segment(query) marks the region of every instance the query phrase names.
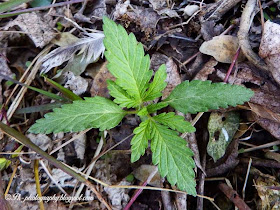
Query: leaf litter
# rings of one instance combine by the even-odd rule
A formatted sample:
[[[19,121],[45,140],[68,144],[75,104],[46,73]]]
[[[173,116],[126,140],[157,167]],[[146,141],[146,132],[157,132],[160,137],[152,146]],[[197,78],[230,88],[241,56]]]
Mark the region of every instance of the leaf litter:
[[[17,80],[26,70],[26,66],[14,69],[16,56],[23,64],[31,59],[23,55],[23,50],[14,46],[21,46],[28,45],[26,49],[36,55],[41,49],[52,42],[56,45],[48,55],[40,60],[44,62],[40,69],[50,77],[58,77],[58,81],[75,93],[82,96],[97,95],[109,97],[106,80],[114,79],[105,68],[101,67],[106,65],[102,56],[104,51],[103,40],[104,36],[101,31],[102,15],[107,14],[112,16],[116,22],[121,23],[128,31],[136,34],[136,38],[149,48],[148,52],[152,58],[151,69],[156,70],[160,64],[167,64],[167,86],[164,91],[162,101],[168,96],[172,89],[185,80],[198,79],[202,80],[223,81],[232,60],[240,43],[237,41],[238,23],[229,22],[240,18],[242,13],[240,1],[222,1],[214,3],[205,2],[200,4],[195,1],[185,1],[182,5],[173,1],[98,1],[98,3],[88,2],[83,13],[88,22],[80,22],[75,19],[83,30],[77,29],[73,30],[73,24],[63,24],[63,32],[59,32],[55,25],[57,21],[66,23],[64,19],[58,17],[63,13],[57,8],[52,9],[51,13],[43,11],[21,14],[14,18],[2,19],[1,26],[2,30],[11,32],[0,34],[2,42],[0,60],[6,74],[12,77],[16,75]],[[249,31],[251,46],[264,60],[269,67],[269,74],[250,60],[245,59],[247,51],[243,51],[229,78],[229,83],[245,86],[254,90],[255,94],[249,103],[237,108],[222,109],[223,113],[236,112],[240,114],[240,123],[247,124],[244,134],[240,138],[252,133],[247,145],[261,145],[280,139],[279,104],[279,74],[277,60],[279,56],[277,41],[279,25],[272,21],[266,21],[264,25],[264,31],[260,32],[261,24],[257,19],[261,17],[258,12]],[[231,175],[245,177],[245,173],[238,170],[245,165],[238,160],[246,155],[258,156],[264,159],[269,158],[261,155],[266,150],[242,154],[238,154],[238,149],[250,147],[239,144],[241,140],[233,139],[231,143],[223,147],[222,153],[213,162],[212,157],[207,155],[206,180],[204,192],[207,196],[213,196],[220,192],[212,189],[208,186],[207,177],[216,177],[222,175],[232,180]],[[94,128],[89,134],[85,135],[78,141],[54,154],[63,162],[80,169],[83,164],[87,165],[97,147],[97,141],[101,136]],[[110,171],[113,163],[112,154],[130,156],[129,151],[121,148],[105,155],[104,160],[97,160],[96,170],[101,168],[97,165],[101,163],[104,173],[94,176],[111,184],[120,184],[131,185],[123,179],[135,169],[144,164],[151,164],[150,150],[139,162],[127,165],[128,170],[121,175],[120,170]],[[251,207],[260,206],[268,208],[277,207],[277,190],[266,190],[279,185],[277,181],[263,180],[259,178],[256,182],[256,186],[248,184],[244,201],[249,201],[254,196],[259,199],[256,204],[246,203]],[[36,193],[33,171],[24,169],[33,169],[32,165],[25,165],[33,155],[20,155],[19,159],[24,167],[19,169],[18,177],[14,177],[12,186],[16,186],[25,173],[30,175],[25,185],[10,189],[10,193],[24,192],[25,193]],[[123,209],[134,192],[125,190],[112,190],[98,186],[105,198],[117,209]],[[19,128],[24,133],[41,114],[33,113],[31,114],[14,114],[11,123]],[[77,182],[67,174],[56,176],[55,167],[52,172],[56,180],[65,187],[70,187],[66,192],[71,193]],[[203,138],[211,138],[214,134],[207,135],[207,122],[210,114],[206,114],[205,119],[197,122],[197,129],[196,138],[198,142]],[[148,193],[143,193],[133,205],[148,206],[153,209],[159,209],[159,205],[151,202],[147,197]],[[34,97],[38,97],[37,93],[28,91],[19,107],[27,107],[35,103]],[[192,71],[193,60],[183,65],[181,64],[197,52],[200,47],[203,54],[198,56],[196,62],[197,70],[194,75]],[[116,129],[126,129],[131,132],[139,119],[130,120],[126,118],[123,125]],[[261,1],[264,6],[264,12],[269,15],[272,19],[276,17],[270,8],[278,9],[276,4],[267,5],[268,1]],[[4,143],[1,152],[14,152],[18,144],[10,144],[16,147],[4,147],[13,140],[2,136]],[[11,91],[11,87],[2,81],[1,92],[4,104]],[[38,75],[34,80],[33,85],[46,90],[53,91]],[[224,140],[219,139],[217,143],[230,142],[227,129],[219,128]],[[71,19],[82,5],[78,5],[69,7],[68,14]],[[41,187],[45,188],[45,181],[49,179],[41,169]],[[265,168],[268,176],[276,177],[274,168]],[[89,206],[100,209],[104,208],[95,199]],[[182,36],[198,40],[196,44],[186,41],[181,41]],[[200,156],[206,154],[207,150],[198,143]],[[11,166],[4,170],[6,175],[12,175],[13,161]],[[155,36],[164,33],[170,35],[158,41]],[[151,190],[152,195],[161,202],[161,195]],[[47,193],[52,194],[58,189],[54,184]],[[43,144],[45,137],[37,136],[38,144]],[[56,141],[60,144],[65,141],[64,137],[50,140]],[[195,207],[195,201],[189,199],[184,201]],[[161,186],[170,187],[166,182],[158,180]],[[54,145],[48,141],[46,148],[51,149]],[[146,175],[139,175],[139,180],[145,181]],[[15,29],[27,35],[18,36]],[[155,39],[158,43],[157,50],[152,43]],[[3,180],[6,187],[9,180],[6,176]],[[228,35],[221,35],[228,26]],[[29,201],[26,206],[38,207]],[[175,26],[177,35],[169,30]],[[101,30],[93,33],[89,28]],[[228,13],[233,15],[228,23]],[[209,201],[205,201],[204,205],[212,205]],[[222,116],[213,123],[221,122]],[[140,185],[140,181],[134,180],[133,183]],[[104,179],[112,174],[114,178]],[[275,148],[271,148],[276,153],[280,152]],[[58,202],[62,207],[64,202]],[[0,114],[5,115],[4,109]],[[237,188],[238,194],[242,190]],[[76,135],[70,132],[70,136]],[[257,133],[260,128],[264,129]],[[57,40],[58,34],[61,38]]]

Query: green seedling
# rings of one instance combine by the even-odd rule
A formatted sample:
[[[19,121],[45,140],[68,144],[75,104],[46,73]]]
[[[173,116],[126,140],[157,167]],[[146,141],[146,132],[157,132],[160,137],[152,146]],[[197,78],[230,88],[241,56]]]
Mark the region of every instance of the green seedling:
[[[167,106],[170,106],[184,114],[191,113],[204,112],[213,109],[225,108],[242,104],[250,99],[254,92],[241,86],[220,83],[211,83],[211,81],[185,81],[178,85],[165,100],[158,103],[153,103],[154,100],[162,96],[162,92],[167,85],[165,81],[167,76],[165,65],[160,66],[154,75],[152,70],[150,70],[150,60],[149,56],[144,54],[144,50],[142,44],[138,43],[133,33],[128,34],[124,28],[106,17],[103,20],[104,24],[103,27],[105,36],[104,43],[106,50],[105,55],[109,63],[107,67],[116,79],[115,81],[107,80],[110,95],[115,99],[113,101],[109,99],[98,96],[75,101],[71,104],[66,104],[50,113],[46,114],[45,118],[37,120],[35,124],[31,127],[29,131],[35,133],[42,133],[75,132],[84,130],[88,128],[97,128],[101,130],[108,130],[118,125],[126,114],[135,114],[139,116],[142,122],[133,132],[135,134],[131,141],[131,161],[135,162],[144,154],[150,140],[153,164],[157,165],[161,176],[167,178],[171,185],[177,185],[179,189],[184,191],[196,197],[195,180],[193,153],[187,144],[185,140],[179,137],[179,133],[191,132],[195,132],[195,128],[181,116],[177,115],[173,112],[166,113],[164,112],[157,115],[157,111]]]

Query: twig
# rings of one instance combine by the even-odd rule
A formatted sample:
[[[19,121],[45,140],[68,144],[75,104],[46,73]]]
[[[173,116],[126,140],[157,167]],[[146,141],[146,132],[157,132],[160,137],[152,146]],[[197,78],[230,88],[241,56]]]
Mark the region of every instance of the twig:
[[[54,153],[70,143],[77,139],[81,136],[88,132],[90,129],[85,129],[87,130],[82,131],[77,135],[72,137],[72,138],[61,145],[53,150],[49,153],[50,155]]]
[[[122,140],[110,148],[103,152],[98,155],[97,157],[93,158],[90,164],[92,163],[107,153],[122,143],[134,135],[133,133],[131,134],[130,135],[126,137]]]
[[[36,186],[36,190],[39,198],[40,198],[39,203],[40,210],[44,210],[44,208],[45,210],[44,205],[42,198],[41,200],[42,196],[41,190],[40,186],[39,173],[39,161],[37,158],[34,162],[34,174]]]
[[[7,187],[5,191],[5,196],[8,194],[10,187],[12,183],[14,176],[15,178],[16,170],[17,172],[19,162],[17,160],[15,167],[14,168],[11,176]]]
[[[260,0],[258,0],[258,2],[260,10],[261,18],[262,32],[264,31],[264,17],[262,5]]]
[[[240,27],[238,33],[239,44],[241,48],[243,53],[249,61],[251,61],[255,66],[264,71],[269,72],[269,70],[266,64],[258,55],[254,53],[250,45],[249,40],[249,35],[248,35],[251,24],[255,15],[256,0],[248,0],[246,5],[242,13],[241,19],[240,22]]]
[[[253,158],[252,165],[255,166],[263,167],[272,168],[278,168],[279,170],[280,166],[280,163],[276,161],[270,160],[266,160]],[[247,163],[251,160],[248,158],[241,158],[240,161],[242,163],[249,164]]]
[[[224,183],[220,183],[218,186],[221,191],[230,199],[239,210],[250,210],[249,206],[244,202],[245,201],[241,199],[237,192],[230,187]]]
[[[190,62],[195,58],[197,57],[197,55],[201,52],[199,51],[193,55],[181,64],[180,67],[184,66]]]
[[[242,153],[249,152],[261,149],[264,149],[270,147],[275,146],[280,144],[280,140],[279,140],[265,144],[257,146],[243,150]]]
[[[231,64],[224,79],[224,82],[227,83],[230,75],[235,64],[237,60],[240,53],[240,49],[241,50],[239,46],[235,54]]]
[[[124,210],[129,210],[129,209],[136,199],[141,193],[144,190],[142,189],[138,189],[127,205],[125,206]],[[153,172],[151,172],[151,173],[147,179],[142,185],[142,186],[146,186],[152,179],[156,174],[158,172],[158,168],[157,166]]]
[[[250,171],[252,161],[251,157],[248,164],[248,166],[246,176],[244,183],[244,185],[242,191],[242,196],[244,200],[245,198],[245,191],[248,179],[248,178]]]

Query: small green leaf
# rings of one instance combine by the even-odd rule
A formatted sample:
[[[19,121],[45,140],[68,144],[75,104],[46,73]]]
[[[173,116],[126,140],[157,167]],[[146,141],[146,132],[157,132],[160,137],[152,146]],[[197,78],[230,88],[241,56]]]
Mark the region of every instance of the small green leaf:
[[[158,165],[159,171],[162,177],[167,176],[167,180],[173,185],[177,184],[178,188],[186,192],[191,195],[196,196],[196,190],[195,188],[196,184],[195,179],[195,174],[193,170],[195,166],[194,160],[192,159],[193,153],[187,146],[186,141],[178,136],[176,132],[169,129],[165,126],[152,121],[151,124],[151,142],[152,158],[153,164]]]
[[[144,101],[148,101],[153,100],[162,96],[161,90],[162,91],[163,91],[167,84],[165,81],[165,80],[167,76],[166,70],[166,66],[164,64],[160,66],[158,70],[155,74],[153,81],[149,85],[149,87],[146,93],[146,98],[145,96]]]
[[[47,82],[48,83],[54,87],[54,88],[60,92],[66,97],[72,101],[77,100],[81,100],[83,99],[68,89],[64,87],[58,83],[48,78],[44,75],[42,75]]]
[[[0,171],[2,171],[2,170],[7,168],[11,163],[11,161],[6,159],[7,158],[0,158]]]
[[[152,104],[148,105],[147,107],[148,113],[152,113],[156,112],[156,111],[168,106],[168,103],[162,102],[158,102],[160,103]]]
[[[24,145],[20,145],[14,152],[16,153],[20,153],[21,152],[23,147],[24,147]],[[12,153],[11,158],[15,158],[19,156],[18,154],[13,154]]]
[[[218,159],[220,159],[224,155],[226,150],[234,135],[238,129],[239,125],[239,114],[236,112],[229,112],[224,114],[215,112],[211,113],[208,123],[209,139],[209,141],[207,147],[207,151],[209,155],[213,158],[215,163]]]
[[[133,182],[134,179],[134,175],[132,174],[128,174],[130,175],[126,176],[126,181],[131,182]]]
[[[120,104],[121,107],[126,107],[128,108],[135,107],[139,104],[137,102],[126,93],[124,89],[123,89],[113,81],[111,80],[107,80],[108,87],[110,95],[115,98],[114,101],[115,103]]]
[[[147,116],[148,114],[147,107],[143,107],[140,111],[137,112],[137,115],[141,117],[142,116]]]
[[[46,6],[51,4],[51,0],[32,0],[34,1],[30,2],[30,5],[33,7],[37,7]]]
[[[143,47],[141,43],[138,43],[133,33],[131,33],[128,35],[124,28],[120,25],[118,25],[113,21],[106,17],[103,17],[103,24],[104,22],[103,28],[105,36],[104,43],[106,50],[105,54],[106,58],[109,62],[107,66],[109,71],[116,77],[116,84],[123,88],[135,101],[138,105],[142,103],[145,95],[145,92],[148,87],[148,83],[152,76],[152,72],[153,71],[149,70],[150,64],[150,60],[149,55],[145,56]]]
[[[150,122],[151,122],[148,118],[147,120],[143,122],[138,126],[140,127],[135,128],[133,132],[135,134],[131,141],[131,162],[136,162],[140,157],[140,156],[145,154],[145,151],[148,146],[148,142],[150,138]]]
[[[101,130],[110,129],[118,125],[119,123],[125,115],[126,111],[122,110],[118,105],[111,101],[107,99],[102,97],[97,96],[92,98],[85,98],[85,100],[81,100],[75,101],[71,104],[66,104],[59,108],[54,109],[54,112],[46,114],[45,118],[37,120],[35,124],[30,127],[29,131],[35,133],[42,133],[49,134],[47,133],[70,132],[75,132],[87,129],[88,128],[98,128]]]
[[[169,127],[174,130],[176,130],[182,133],[187,132],[192,133],[193,131],[194,133],[196,129],[192,126],[190,122],[186,121],[185,121],[183,116],[175,115],[175,113],[174,112],[170,112],[168,113],[162,113],[158,115],[153,117],[153,119],[160,123]]]
[[[184,113],[190,113],[205,112],[211,109],[218,109],[219,107],[226,108],[229,106],[235,106],[243,103],[250,100],[254,93],[252,90],[237,85],[233,85],[222,83],[211,83],[211,81],[203,81],[195,80],[190,82],[188,81],[184,81],[173,90],[168,98],[164,100],[164,101],[177,110]]]

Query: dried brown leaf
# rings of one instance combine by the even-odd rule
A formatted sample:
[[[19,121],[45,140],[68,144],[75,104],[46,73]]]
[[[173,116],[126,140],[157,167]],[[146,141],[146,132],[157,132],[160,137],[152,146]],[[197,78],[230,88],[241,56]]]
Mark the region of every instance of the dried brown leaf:
[[[239,46],[238,38],[233,36],[227,35],[221,35],[213,38],[212,40],[204,42],[199,49],[201,53],[213,56],[217,61],[224,63],[231,63],[237,50]],[[241,61],[245,58],[244,57],[241,53],[238,60]]]

